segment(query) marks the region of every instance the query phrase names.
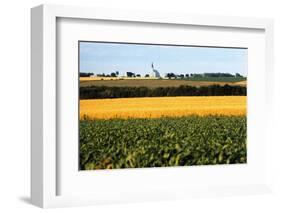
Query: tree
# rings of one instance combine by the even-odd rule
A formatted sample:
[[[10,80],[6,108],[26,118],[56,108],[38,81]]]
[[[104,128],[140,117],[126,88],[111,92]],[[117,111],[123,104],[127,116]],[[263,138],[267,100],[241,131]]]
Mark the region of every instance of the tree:
[[[192,76],[195,78],[202,78],[203,76],[203,74],[193,74]]]
[[[111,75],[111,77],[116,77],[116,73],[112,72]]]
[[[178,75],[179,78],[183,79],[184,78],[184,74],[182,74]]]
[[[137,74],[136,77],[141,77],[141,75],[139,74]]]
[[[186,74],[185,77],[188,78],[189,76],[189,74]]]
[[[168,79],[174,78],[177,76],[173,73],[167,73],[166,77],[170,78]]]
[[[236,78],[240,77],[244,77],[238,73],[236,73],[235,76]]]
[[[100,74],[97,74],[98,77],[106,77],[104,73]]]
[[[80,73],[80,77],[89,77],[95,74],[93,73],[86,73],[80,72],[79,75]]]
[[[146,73],[145,78],[149,78],[150,77],[148,73],[147,75]]]
[[[127,72],[127,77],[135,77],[135,73],[131,72]]]

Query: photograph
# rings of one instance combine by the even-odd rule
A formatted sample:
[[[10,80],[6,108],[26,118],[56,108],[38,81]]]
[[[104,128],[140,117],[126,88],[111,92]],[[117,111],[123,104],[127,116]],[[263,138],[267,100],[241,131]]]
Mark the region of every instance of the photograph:
[[[247,164],[247,87],[248,49],[244,47],[225,47],[170,44],[155,44],[111,42],[105,41],[78,41],[78,66],[79,96],[78,100],[79,116],[79,170],[95,170],[190,166],[242,164]]]

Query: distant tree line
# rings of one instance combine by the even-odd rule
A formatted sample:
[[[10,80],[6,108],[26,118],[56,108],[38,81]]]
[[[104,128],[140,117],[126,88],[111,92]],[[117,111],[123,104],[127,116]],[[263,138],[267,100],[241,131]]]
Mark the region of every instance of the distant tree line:
[[[168,79],[174,78],[178,79],[189,78],[223,78],[230,77],[243,78],[243,76],[241,74],[237,73],[235,75],[228,73],[201,73],[203,74],[197,73],[183,74],[167,73],[165,77],[170,78]]]
[[[228,73],[204,73],[203,76],[206,77],[244,77],[238,73],[235,74],[235,75]]]
[[[112,72],[111,74],[107,74],[101,73],[103,74],[98,74],[95,76],[100,77],[117,77],[119,75],[119,71],[115,71],[117,72]],[[94,73],[90,72],[89,73],[81,72],[80,73],[80,77],[87,77],[94,76]]]
[[[205,73],[199,74],[197,73],[183,74],[167,73],[165,76],[166,78],[173,79],[195,78],[225,78],[230,77],[235,78],[243,78],[245,77],[238,73],[235,74],[235,75],[228,73]],[[108,74],[104,74],[104,73],[95,75],[98,77],[115,77],[119,76],[119,71],[118,71]],[[126,76],[129,77],[133,78],[137,77],[141,77],[141,75],[140,74],[136,74],[132,72],[126,72]],[[89,77],[94,75],[94,73],[82,73],[81,71],[80,76],[81,77]],[[144,77],[150,77],[150,75],[149,74],[145,74]]]
[[[175,96],[246,96],[247,92],[247,88],[242,86],[237,86],[223,85],[225,86],[215,85],[197,87],[184,85],[177,87],[160,87],[156,88],[140,87],[112,87],[102,86],[80,87],[80,99],[93,99],[114,98],[118,98],[139,97],[152,97]]]
[[[94,74],[89,72],[89,73],[80,72],[80,77],[90,77],[90,76]]]

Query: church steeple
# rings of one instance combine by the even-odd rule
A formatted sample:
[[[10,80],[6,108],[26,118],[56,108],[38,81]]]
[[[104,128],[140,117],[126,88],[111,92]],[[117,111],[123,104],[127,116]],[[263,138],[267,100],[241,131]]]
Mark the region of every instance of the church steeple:
[[[159,72],[155,69],[154,70],[154,65],[152,61],[151,66],[152,70],[151,75],[151,77],[158,78],[160,78],[161,77]]]

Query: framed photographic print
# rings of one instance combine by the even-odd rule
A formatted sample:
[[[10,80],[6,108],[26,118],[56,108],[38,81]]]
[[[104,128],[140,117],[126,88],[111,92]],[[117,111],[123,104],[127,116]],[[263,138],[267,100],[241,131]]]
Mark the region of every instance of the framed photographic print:
[[[247,121],[246,93],[247,83],[247,48],[187,46],[178,45],[118,43],[79,41],[79,96],[80,109],[79,142],[79,169],[84,170],[134,168],[230,164],[240,164],[247,163]],[[217,72],[221,69],[225,72]]]
[[[32,105],[32,128],[31,197],[34,204],[43,207],[85,205],[102,203],[135,202],[147,200],[160,200],[204,196],[263,193],[270,192],[270,143],[272,98],[271,93],[273,74],[273,32],[273,22],[269,19],[205,16],[194,16],[183,14],[166,14],[132,11],[104,10],[89,8],[44,5],[32,9]]]

